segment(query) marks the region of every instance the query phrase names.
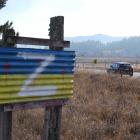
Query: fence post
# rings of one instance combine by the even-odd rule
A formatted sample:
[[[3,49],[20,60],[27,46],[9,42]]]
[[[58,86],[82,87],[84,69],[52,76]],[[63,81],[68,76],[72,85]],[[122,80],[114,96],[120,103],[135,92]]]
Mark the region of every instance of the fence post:
[[[0,140],[12,140],[12,111],[7,111],[9,112],[4,111],[2,104],[0,107]],[[8,42],[3,42],[3,44],[6,44]],[[1,39],[4,40],[4,37]],[[13,45],[12,47],[14,47]]]
[[[62,106],[59,106],[57,107],[46,108],[45,111],[45,116],[44,127],[44,131],[43,140],[60,140],[60,134],[61,118]]]
[[[2,109],[0,112],[0,140],[11,140],[12,138],[11,139],[11,135],[12,131],[11,133],[12,129],[12,111],[4,112]]]
[[[56,107],[47,108],[46,107],[45,112],[44,129],[43,140],[60,140],[60,128],[61,120],[62,106],[58,106]],[[52,50],[63,50],[64,46],[62,46],[60,42],[64,40],[64,17],[62,16],[58,16],[56,17],[52,17],[50,20],[50,27],[49,32],[50,30],[49,34],[51,42],[51,45],[48,47]],[[58,46],[56,48],[53,44],[53,40],[54,41],[58,42]]]

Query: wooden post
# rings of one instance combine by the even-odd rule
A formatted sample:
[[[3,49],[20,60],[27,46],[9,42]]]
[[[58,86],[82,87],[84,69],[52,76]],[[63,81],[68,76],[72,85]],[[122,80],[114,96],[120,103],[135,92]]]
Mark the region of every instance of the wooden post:
[[[52,107],[48,109],[47,107],[45,110],[45,114],[44,127],[44,131],[43,140],[60,140],[60,130],[61,118],[62,106],[58,106],[56,107]],[[61,44],[59,44],[59,41],[63,41],[64,39],[64,17],[62,16],[58,16],[56,17],[52,17],[50,20],[50,27],[49,31],[50,31],[49,33],[50,39],[52,42],[50,46],[49,46],[51,50],[63,50],[64,46]],[[58,45],[60,46],[55,46],[53,45],[53,41],[58,41]]]
[[[13,139],[11,138],[12,134],[12,111],[5,112],[3,109],[3,108],[1,105],[0,112],[0,140],[9,140]],[[2,42],[5,44],[6,44],[6,42]],[[3,39],[4,41],[4,38]]]
[[[4,112],[5,111],[0,111],[0,140],[11,140],[11,136],[12,126],[12,111]]]
[[[51,42],[51,45],[48,47],[52,50],[62,50],[64,49],[64,45],[60,43],[62,42],[60,41],[64,41],[64,17],[62,16],[58,16],[56,17],[52,17],[50,20],[50,25],[49,34]],[[52,43],[55,42],[53,41],[58,42],[56,45]]]
[[[60,140],[60,134],[61,118],[62,106],[56,106],[58,107],[46,108],[45,111],[45,119],[44,132],[45,132],[43,136],[43,140]]]

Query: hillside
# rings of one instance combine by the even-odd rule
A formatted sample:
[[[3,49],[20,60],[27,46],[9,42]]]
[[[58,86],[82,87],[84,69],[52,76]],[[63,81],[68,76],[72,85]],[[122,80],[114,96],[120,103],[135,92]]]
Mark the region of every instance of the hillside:
[[[90,41],[76,42],[72,42],[71,45],[70,50],[75,50],[78,55],[83,56],[104,56],[127,57],[140,57],[140,53],[139,55],[140,49],[140,38],[139,36],[137,37],[132,37],[120,40],[121,41],[115,41],[107,43],[106,44],[101,42],[102,41],[93,41],[95,40]]]
[[[76,42],[91,41],[99,41],[103,43],[106,43],[115,41],[119,41],[123,39],[123,37],[115,37],[103,34],[95,34],[97,35],[85,36],[81,36],[71,37],[67,37],[64,39],[69,40],[72,42]]]

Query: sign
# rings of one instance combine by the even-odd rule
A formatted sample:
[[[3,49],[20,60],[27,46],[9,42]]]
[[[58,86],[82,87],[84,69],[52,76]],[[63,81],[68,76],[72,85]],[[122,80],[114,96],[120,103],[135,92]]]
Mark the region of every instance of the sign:
[[[71,97],[73,93],[73,79],[75,56],[75,52],[73,51],[57,51],[37,49],[25,48],[0,48],[0,104],[9,103],[17,103],[31,101],[37,101],[53,99],[63,99]]]

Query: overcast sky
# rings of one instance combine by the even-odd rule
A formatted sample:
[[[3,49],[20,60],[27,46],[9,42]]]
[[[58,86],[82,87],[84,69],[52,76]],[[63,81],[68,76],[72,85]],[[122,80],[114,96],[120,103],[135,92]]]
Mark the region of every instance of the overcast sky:
[[[9,20],[14,22],[14,26],[17,31],[19,31],[20,35],[25,36],[39,37],[48,38],[48,33],[49,23],[50,17],[55,16],[61,15],[65,16],[65,36],[76,36],[100,34],[105,34],[115,36],[135,36],[140,35],[140,0],[8,0],[7,6],[0,11],[0,24],[4,23],[5,21]]]

